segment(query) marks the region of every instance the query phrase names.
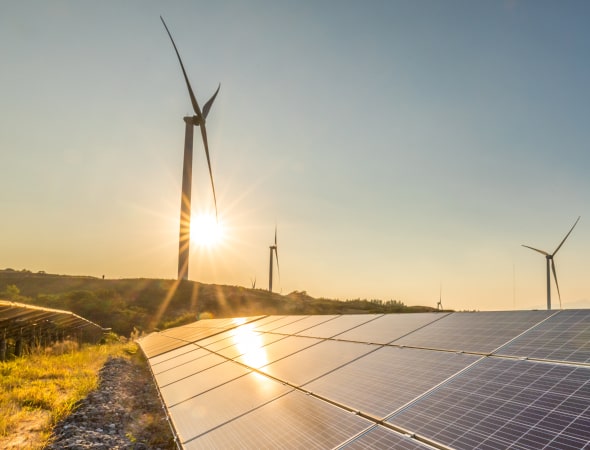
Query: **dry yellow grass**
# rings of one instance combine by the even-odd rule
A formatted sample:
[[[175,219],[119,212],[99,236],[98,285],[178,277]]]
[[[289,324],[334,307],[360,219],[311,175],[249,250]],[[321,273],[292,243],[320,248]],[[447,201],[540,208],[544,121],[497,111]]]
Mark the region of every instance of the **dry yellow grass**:
[[[0,449],[41,449],[47,441],[55,424],[69,414],[78,401],[85,397],[90,391],[96,388],[98,381],[98,372],[105,362],[109,355],[120,356],[124,354],[124,344],[115,343],[106,345],[85,346],[76,350],[73,345],[66,345],[25,357],[6,362],[0,362]]]

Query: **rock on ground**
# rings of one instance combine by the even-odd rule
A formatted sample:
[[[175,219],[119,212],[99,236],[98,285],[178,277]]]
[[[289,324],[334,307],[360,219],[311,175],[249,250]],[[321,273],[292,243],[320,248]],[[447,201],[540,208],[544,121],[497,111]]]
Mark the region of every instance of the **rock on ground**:
[[[45,447],[46,450],[81,450],[85,449],[102,450],[132,450],[154,449],[167,450],[176,449],[170,429],[156,389],[147,368],[139,365],[127,359],[118,357],[109,359],[100,371],[99,387],[83,399],[73,413],[55,426],[50,444]]]

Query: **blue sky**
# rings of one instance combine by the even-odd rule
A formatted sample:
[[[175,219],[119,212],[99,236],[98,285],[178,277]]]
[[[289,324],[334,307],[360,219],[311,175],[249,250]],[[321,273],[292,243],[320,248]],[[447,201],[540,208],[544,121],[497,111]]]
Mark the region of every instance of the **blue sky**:
[[[192,248],[190,278],[204,282],[248,286],[254,276],[260,288],[268,284],[268,250],[277,223],[281,276],[274,286],[284,294],[301,289],[316,297],[397,299],[409,304],[437,304],[441,282],[443,305],[457,309],[527,309],[545,306],[545,259],[520,244],[553,251],[579,215],[582,219],[555,259],[564,307],[590,307],[589,263],[590,243],[589,119],[590,33],[586,23],[590,7],[586,2],[510,1],[228,2],[11,2],[0,0],[0,153],[2,161],[0,267],[97,276],[175,278],[176,272],[178,218],[184,125],[181,118],[192,110],[173,49],[158,16],[163,15],[170,27],[201,106],[221,82],[221,89],[208,119],[208,132],[220,214],[228,232],[224,244],[210,249]],[[201,142],[195,139],[193,209],[197,212],[213,207]]]

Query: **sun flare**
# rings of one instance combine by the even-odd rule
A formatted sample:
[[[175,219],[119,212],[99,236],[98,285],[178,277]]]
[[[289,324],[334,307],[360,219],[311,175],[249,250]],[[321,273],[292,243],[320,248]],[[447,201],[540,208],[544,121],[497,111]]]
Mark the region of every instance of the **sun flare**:
[[[191,241],[199,246],[208,247],[213,247],[223,242],[225,234],[223,224],[220,220],[216,220],[215,215],[208,213],[200,213],[191,217]]]

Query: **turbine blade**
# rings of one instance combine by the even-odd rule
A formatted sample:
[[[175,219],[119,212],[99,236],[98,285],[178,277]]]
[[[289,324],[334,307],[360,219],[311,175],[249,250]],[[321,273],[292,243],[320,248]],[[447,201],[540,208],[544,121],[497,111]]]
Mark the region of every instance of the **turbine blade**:
[[[276,248],[277,245],[277,227],[275,224],[275,231],[274,244]]]
[[[162,22],[171,40],[179,61],[184,77],[189,93],[192,105],[195,113],[200,122],[202,122],[202,114],[191,86],[186,72],[181,58],[179,52],[170,32],[162,16],[160,16]]]
[[[215,207],[216,219],[217,221],[218,215],[216,197],[216,195],[213,178],[211,165],[208,144],[206,131],[205,124],[201,123],[199,127],[201,131],[202,138],[205,150],[208,167],[211,183],[213,195],[214,203]]]
[[[210,110],[211,107],[220,89],[220,84],[219,84],[217,89],[211,98],[207,101],[203,107],[202,113],[204,118],[206,119]]]
[[[580,219],[581,216],[580,215],[570,230],[566,235],[564,238],[553,253],[554,256],[560,248],[573,230],[574,228],[577,224]]]
[[[275,245],[274,250],[276,259],[277,267],[277,272],[280,282],[280,271],[279,264],[278,253],[278,249]]]
[[[540,253],[547,256],[551,256],[548,253],[542,250],[537,249],[523,244],[521,244],[522,246],[530,249]]]
[[[561,300],[559,287],[556,273],[555,264],[553,259],[551,259],[551,265],[554,278],[558,294],[558,296],[560,304],[560,309],[562,309],[561,306]]]

